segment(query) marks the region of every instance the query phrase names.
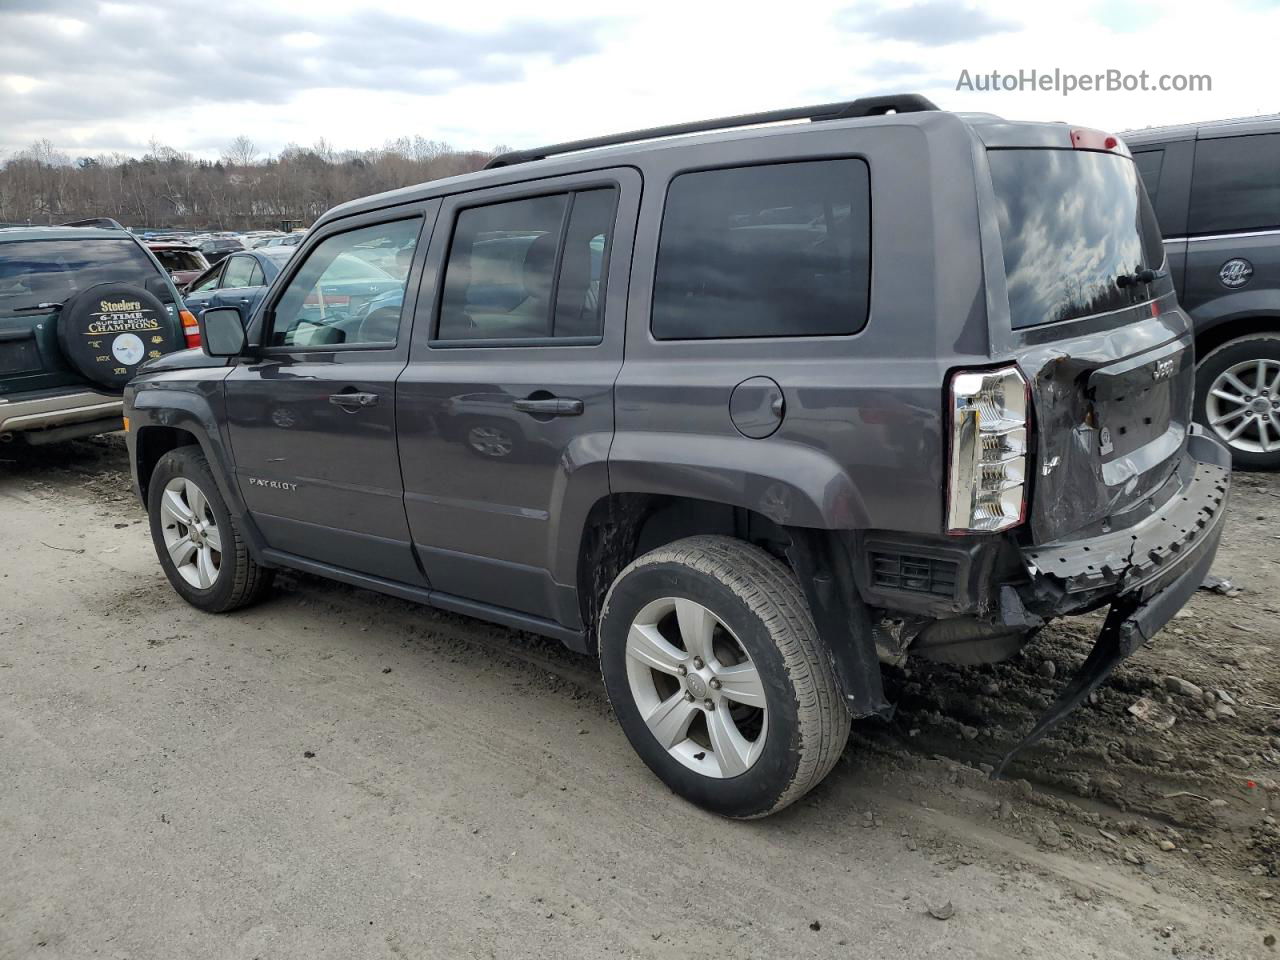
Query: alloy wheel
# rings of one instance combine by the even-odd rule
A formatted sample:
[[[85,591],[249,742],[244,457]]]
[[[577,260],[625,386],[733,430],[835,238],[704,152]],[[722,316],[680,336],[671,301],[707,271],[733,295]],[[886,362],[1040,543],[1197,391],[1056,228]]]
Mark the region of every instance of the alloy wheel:
[[[165,547],[176,570],[189,584],[199,589],[209,589],[215,584],[220,571],[222,556],[221,535],[207,497],[197,485],[185,477],[175,477],[166,484],[161,501],[161,524]]]
[[[762,754],[768,727],[768,705],[760,673],[733,632],[708,608],[687,598],[663,598],[648,603],[633,620],[626,643],[626,664],[630,693],[646,725],[662,747],[683,765],[710,778],[731,778],[747,772]]]
[[[1222,372],[1212,383],[1205,400],[1206,416],[1209,425],[1216,435],[1234,449],[1251,453],[1269,453],[1280,451],[1280,360],[1258,359],[1241,362]]]

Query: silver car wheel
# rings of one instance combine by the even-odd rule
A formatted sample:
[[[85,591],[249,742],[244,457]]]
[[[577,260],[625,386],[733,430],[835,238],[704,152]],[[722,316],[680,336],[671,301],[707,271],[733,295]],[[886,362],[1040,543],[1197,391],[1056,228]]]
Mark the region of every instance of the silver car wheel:
[[[1211,429],[1231,448],[1248,453],[1269,453],[1280,451],[1280,360],[1258,359],[1241,362],[1222,372],[1213,382],[1206,397],[1205,406],[1206,418]]]
[[[686,598],[662,598],[645,605],[633,620],[626,643],[626,665],[631,696],[651,733],[671,756],[693,771],[712,778],[730,778],[746,773],[763,753],[768,726],[768,707],[761,675],[738,639],[711,610]]]
[[[221,535],[207,497],[197,485],[185,477],[175,477],[166,484],[161,500],[161,524],[165,547],[178,573],[191,585],[199,589],[210,589],[218,579],[222,557]]]

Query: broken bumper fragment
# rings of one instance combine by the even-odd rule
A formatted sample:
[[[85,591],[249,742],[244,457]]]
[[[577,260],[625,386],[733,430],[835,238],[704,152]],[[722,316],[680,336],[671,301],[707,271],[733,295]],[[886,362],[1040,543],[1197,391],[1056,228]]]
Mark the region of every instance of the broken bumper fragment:
[[[1226,448],[1194,427],[1188,441],[1186,455],[1170,484],[1144,508],[1145,515],[1123,528],[1101,532],[1097,536],[1032,547],[1023,552],[1032,581],[1022,594],[1028,609],[1045,616],[1073,613],[1110,601],[1110,610],[1089,657],[1024,739],[1004,759],[994,775],[999,776],[1014,754],[1037,741],[1099,686],[1123,660],[1157,633],[1193,595],[1213,564],[1224,524],[1230,484],[1230,457]]]

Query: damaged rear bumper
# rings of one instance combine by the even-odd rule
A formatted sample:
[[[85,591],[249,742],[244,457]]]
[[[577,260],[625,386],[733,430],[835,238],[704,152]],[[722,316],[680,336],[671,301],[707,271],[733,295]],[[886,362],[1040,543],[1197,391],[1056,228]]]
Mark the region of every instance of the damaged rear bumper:
[[[1091,653],[1026,737],[1005,758],[994,775],[998,776],[1016,753],[1035,742],[1102,684],[1120,662],[1156,634],[1194,594],[1212,566],[1224,526],[1230,486],[1230,456],[1225,447],[1195,427],[1189,437],[1185,459],[1172,479],[1173,489],[1146,509],[1146,515],[1124,528],[1102,532],[1098,536],[1026,548],[1023,553],[1032,581],[1020,592],[1027,608],[1039,615],[1054,616],[1091,609],[1110,601],[1110,610]]]
[[[1023,557],[1031,577],[1031,587],[1021,592],[1028,609],[1053,616],[1097,606],[1098,602],[1136,593],[1148,598],[1193,565],[1206,551],[1212,556],[1220,533],[1230,486],[1230,461],[1227,449],[1195,427],[1188,439],[1186,456],[1160,493],[1138,509],[1143,514],[1128,525],[1083,538],[1076,538],[1023,549]]]

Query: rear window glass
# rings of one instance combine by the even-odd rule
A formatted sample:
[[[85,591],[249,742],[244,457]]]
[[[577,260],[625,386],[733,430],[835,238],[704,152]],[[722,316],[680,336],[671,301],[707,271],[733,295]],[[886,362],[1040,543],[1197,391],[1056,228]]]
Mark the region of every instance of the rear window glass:
[[[205,269],[205,261],[194,253],[189,251],[171,250],[153,250],[154,254],[163,266],[171,272],[180,271],[199,271]]]
[[[1132,161],[1121,155],[1076,150],[1004,149],[988,151],[1001,239],[1012,323],[1016,329],[1103,313],[1149,300],[1148,285],[1116,282],[1145,268],[1158,269],[1163,265],[1163,246],[1149,202]]]
[[[1156,204],[1164,155],[1164,149],[1137,152],[1133,154],[1134,163],[1143,182],[1152,205]]]
[[[18,309],[44,302],[61,303],[75,293],[92,285],[105,282],[122,282],[140,285],[147,279],[161,275],[154,263],[135,242],[125,239],[50,239],[0,243],[0,311]]]
[[[1280,227],[1280,133],[1201,140],[1197,143],[1193,175],[1188,229],[1193,233],[1209,233]]]
[[[867,164],[855,158],[699,171],[675,177],[668,191],[657,260],[651,327],[656,339],[692,339],[840,335],[853,333],[865,326],[868,309],[870,257],[869,181]]]

